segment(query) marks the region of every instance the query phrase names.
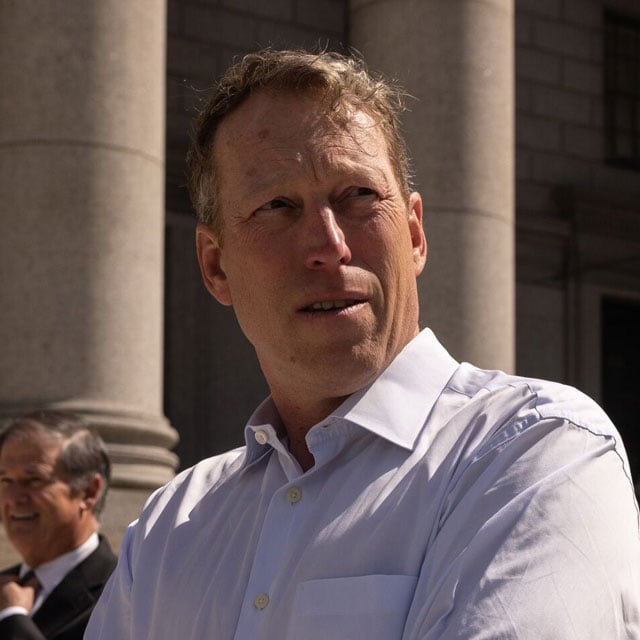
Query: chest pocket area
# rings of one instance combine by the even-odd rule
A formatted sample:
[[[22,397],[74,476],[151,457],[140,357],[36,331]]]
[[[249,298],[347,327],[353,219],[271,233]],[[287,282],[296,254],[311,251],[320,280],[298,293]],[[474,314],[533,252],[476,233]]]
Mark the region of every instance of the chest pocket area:
[[[368,575],[368,576],[314,580],[301,583],[297,587],[291,619],[286,640],[400,640],[417,581],[417,577],[400,575]]]

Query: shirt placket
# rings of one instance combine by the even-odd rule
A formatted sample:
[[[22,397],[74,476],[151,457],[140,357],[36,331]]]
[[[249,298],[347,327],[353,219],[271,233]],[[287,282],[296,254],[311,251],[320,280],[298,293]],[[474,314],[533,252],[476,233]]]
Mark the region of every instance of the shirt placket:
[[[234,638],[238,640],[259,637],[261,627],[268,625],[271,618],[271,612],[278,604],[278,594],[276,582],[286,557],[294,553],[296,546],[291,532],[296,528],[296,523],[305,518],[305,514],[310,508],[307,492],[304,487],[306,483],[303,475],[292,477],[291,468],[286,470],[290,472],[286,475],[278,455],[271,455],[266,470],[266,482],[262,485],[273,489],[273,493],[261,529],[249,578]],[[281,449],[284,445],[273,438],[273,434],[258,429],[254,434],[257,444]]]

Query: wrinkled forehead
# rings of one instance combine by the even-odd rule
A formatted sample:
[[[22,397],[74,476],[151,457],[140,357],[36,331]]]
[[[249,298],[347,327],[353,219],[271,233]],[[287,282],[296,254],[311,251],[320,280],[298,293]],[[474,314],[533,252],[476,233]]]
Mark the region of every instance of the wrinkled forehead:
[[[41,461],[56,461],[63,446],[63,438],[58,434],[27,424],[18,426],[10,431],[5,437],[0,450],[0,459],[7,461],[10,460],[14,462],[19,461],[24,463],[30,459]]]
[[[226,159],[235,156],[240,152],[247,153],[247,160],[254,159],[257,152],[266,150],[283,151],[302,150],[329,151],[333,149],[349,152],[364,152],[373,156],[388,154],[383,132],[374,119],[366,112],[344,104],[339,110],[330,109],[312,93],[303,94],[259,92],[253,95],[223,121],[214,140],[214,158],[219,169]]]

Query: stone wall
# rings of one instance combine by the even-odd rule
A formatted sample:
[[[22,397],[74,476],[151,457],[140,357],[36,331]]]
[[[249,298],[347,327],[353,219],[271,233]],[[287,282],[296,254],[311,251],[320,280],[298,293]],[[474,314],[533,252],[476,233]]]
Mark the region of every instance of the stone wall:
[[[519,373],[573,382],[598,397],[598,381],[587,382],[586,362],[580,356],[581,351],[598,349],[598,344],[588,345],[586,332],[580,321],[585,290],[596,285],[633,294],[635,284],[620,286],[634,274],[624,273],[614,265],[616,258],[628,251],[633,238],[622,224],[617,225],[611,212],[618,208],[617,200],[637,201],[640,190],[640,173],[605,164],[604,115],[603,21],[605,9],[614,9],[638,16],[639,8],[635,1],[604,2],[600,0],[516,0],[516,197],[517,229],[517,368]],[[584,240],[589,234],[588,228],[577,229],[575,197],[566,199],[567,187],[582,200],[599,200],[601,215],[611,217],[610,237],[619,236],[609,255],[598,256],[599,270],[593,269]],[[598,341],[597,330],[590,332],[590,339]]]

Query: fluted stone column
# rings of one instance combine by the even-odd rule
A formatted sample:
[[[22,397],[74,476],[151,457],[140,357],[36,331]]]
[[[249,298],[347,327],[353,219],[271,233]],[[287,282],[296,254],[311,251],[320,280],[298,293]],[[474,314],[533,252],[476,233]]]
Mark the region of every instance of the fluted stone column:
[[[125,524],[136,516],[149,491],[172,477],[177,458],[170,451],[177,438],[162,412],[165,71],[165,0],[63,0],[4,0],[0,5],[0,299],[0,413],[4,417],[35,408],[69,409],[80,413],[99,428],[109,445],[114,464],[113,492],[104,519],[104,529],[118,544]]]
[[[425,228],[429,245],[427,267],[420,281],[423,326],[431,326],[451,352],[458,358],[486,367],[514,370],[514,153],[514,69],[513,0],[350,0],[350,44],[362,52],[370,67],[398,80],[416,100],[408,100],[410,111],[403,119],[416,171],[416,182],[425,204]]]

